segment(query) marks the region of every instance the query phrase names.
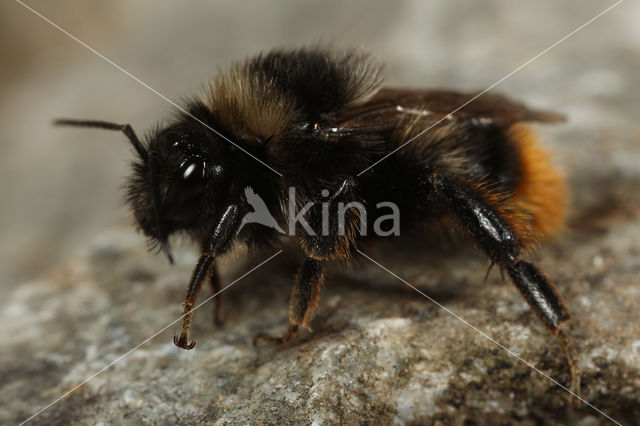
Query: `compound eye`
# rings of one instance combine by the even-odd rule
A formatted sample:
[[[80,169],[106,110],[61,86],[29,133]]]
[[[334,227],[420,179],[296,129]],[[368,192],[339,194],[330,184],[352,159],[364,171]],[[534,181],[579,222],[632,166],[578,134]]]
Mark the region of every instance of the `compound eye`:
[[[197,158],[183,165],[180,170],[182,182],[181,183],[182,189],[187,192],[201,192],[204,180],[204,163],[201,158]]]
[[[170,186],[164,203],[166,219],[176,222],[182,222],[191,218],[196,212],[201,195],[204,187],[205,167],[204,161],[200,158],[195,157],[189,160],[182,165]]]

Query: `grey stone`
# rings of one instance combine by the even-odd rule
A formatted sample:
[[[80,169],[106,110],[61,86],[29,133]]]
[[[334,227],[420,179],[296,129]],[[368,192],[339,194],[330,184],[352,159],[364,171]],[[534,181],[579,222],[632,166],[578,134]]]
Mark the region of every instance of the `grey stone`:
[[[196,255],[187,249],[177,250],[177,267],[166,266],[164,258],[146,253],[144,240],[127,227],[110,230],[44,277],[21,285],[3,302],[1,370],[0,423],[17,423],[113,362],[117,362],[33,419],[33,424],[72,423],[361,423],[533,423],[606,424],[605,418],[587,406],[570,407],[568,393],[384,271],[363,259],[352,269],[339,267],[332,271],[310,333],[304,333],[288,346],[251,346],[252,334],[260,331],[281,334],[287,325],[287,298],[298,259],[291,248],[225,290],[226,325],[219,330],[213,326],[211,300],[196,311],[193,334],[198,342],[193,351],[182,351],[172,344],[172,332],[179,330],[178,322],[123,358],[118,358],[180,316],[182,294]],[[640,309],[636,281],[640,259],[628,254],[640,252],[640,228],[635,221],[623,221],[606,230],[578,232],[534,256],[558,284],[575,316],[570,328],[578,346],[583,377],[582,396],[617,420],[630,425],[640,416],[640,340],[635,326]],[[426,249],[410,257],[381,249],[367,253],[442,304],[564,385],[569,379],[562,351],[511,285],[502,281],[495,271],[484,285],[485,260],[466,249],[452,257]],[[231,282],[272,253],[262,253],[250,258],[241,250],[220,266],[225,281]]]

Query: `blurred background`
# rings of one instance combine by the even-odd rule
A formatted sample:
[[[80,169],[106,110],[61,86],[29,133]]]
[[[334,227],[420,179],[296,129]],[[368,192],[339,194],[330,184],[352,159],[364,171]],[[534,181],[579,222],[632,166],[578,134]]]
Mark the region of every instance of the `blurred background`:
[[[62,1],[29,0],[27,4],[167,97],[176,100],[198,93],[208,79],[232,61],[275,47],[294,47],[320,41],[343,45],[361,45],[386,62],[387,84],[420,87],[443,86],[465,90],[483,90],[614,3],[598,0],[560,2],[549,0],[524,2],[459,0],[374,2],[250,1],[223,1],[161,2],[148,0]],[[105,228],[131,220],[123,205],[121,188],[132,152],[121,134],[101,131],[53,128],[50,124],[55,117],[91,118],[130,123],[139,134],[171,114],[174,107],[15,1],[0,4],[0,203],[0,299],[21,282],[42,274]],[[640,179],[640,91],[637,77],[640,66],[640,3],[627,0],[493,89],[540,108],[548,108],[568,114],[569,123],[541,130],[558,163],[570,178],[575,208],[605,215],[611,203],[626,201],[631,212]],[[574,213],[571,226],[580,226],[581,214]]]

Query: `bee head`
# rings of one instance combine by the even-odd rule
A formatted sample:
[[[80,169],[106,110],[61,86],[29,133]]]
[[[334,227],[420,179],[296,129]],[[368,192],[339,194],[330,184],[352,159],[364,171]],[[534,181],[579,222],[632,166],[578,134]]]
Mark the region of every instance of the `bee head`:
[[[212,200],[216,198],[214,193],[215,177],[221,175],[224,169],[222,165],[208,160],[207,148],[200,135],[194,135],[182,122],[175,123],[165,128],[152,131],[142,144],[130,126],[98,121],[68,120],[57,120],[54,124],[98,128],[123,131],[135,149],[137,157],[132,164],[132,172],[128,179],[126,200],[141,231],[152,240],[153,245],[159,244],[172,264],[173,260],[168,242],[168,236],[177,231],[187,231],[196,226],[205,207],[205,199]]]
[[[226,186],[221,182],[224,169],[223,164],[213,160],[217,155],[212,156],[210,150],[216,145],[207,143],[211,136],[202,127],[186,121],[180,121],[162,129],[155,130],[148,135],[145,142],[146,155],[141,155],[133,162],[132,171],[127,184],[127,201],[142,232],[154,241],[159,242],[171,261],[167,238],[175,232],[197,230],[200,225],[206,222],[206,217],[216,210],[214,203],[225,197],[220,194]]]

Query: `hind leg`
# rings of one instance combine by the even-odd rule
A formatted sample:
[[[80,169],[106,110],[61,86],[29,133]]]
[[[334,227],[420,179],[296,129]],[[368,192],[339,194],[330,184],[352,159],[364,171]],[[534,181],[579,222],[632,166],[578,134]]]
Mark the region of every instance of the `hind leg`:
[[[580,383],[580,372],[577,365],[577,359],[571,339],[560,328],[563,323],[569,320],[571,316],[556,288],[549,278],[534,265],[521,259],[521,242],[514,228],[510,225],[501,209],[490,199],[486,199],[470,185],[450,177],[439,175],[432,175],[427,178],[431,183],[433,190],[431,196],[440,201],[451,211],[489,257],[491,261],[507,271],[512,281],[548,330],[556,335],[567,358],[571,374],[571,387],[578,394]]]

